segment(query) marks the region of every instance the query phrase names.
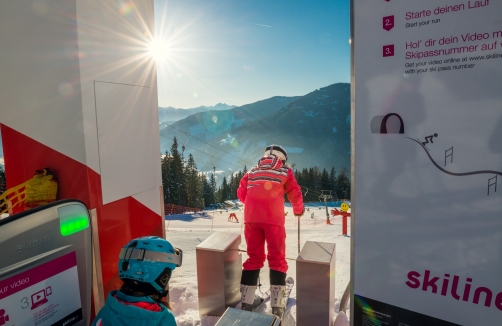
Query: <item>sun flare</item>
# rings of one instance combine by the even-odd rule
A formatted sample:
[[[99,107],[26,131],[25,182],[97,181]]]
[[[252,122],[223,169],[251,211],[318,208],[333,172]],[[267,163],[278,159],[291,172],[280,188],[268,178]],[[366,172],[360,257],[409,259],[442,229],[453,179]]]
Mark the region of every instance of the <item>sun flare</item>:
[[[167,40],[159,38],[154,38],[150,43],[148,47],[148,52],[150,56],[158,62],[160,62],[168,60],[170,56],[170,47]]]

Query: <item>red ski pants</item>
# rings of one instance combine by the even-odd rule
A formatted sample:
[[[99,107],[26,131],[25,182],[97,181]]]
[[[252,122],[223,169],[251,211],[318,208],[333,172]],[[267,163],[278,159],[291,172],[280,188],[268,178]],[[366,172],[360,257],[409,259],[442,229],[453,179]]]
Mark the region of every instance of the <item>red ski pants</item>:
[[[249,258],[243,263],[243,270],[255,270],[260,269],[263,267],[265,259],[268,259],[268,264],[270,269],[286,273],[288,269],[288,265],[285,258],[286,244],[285,245],[286,234],[284,226],[280,226],[262,223],[246,223],[244,230],[245,239],[247,244],[247,253]],[[267,244],[267,256],[265,253],[265,241]]]

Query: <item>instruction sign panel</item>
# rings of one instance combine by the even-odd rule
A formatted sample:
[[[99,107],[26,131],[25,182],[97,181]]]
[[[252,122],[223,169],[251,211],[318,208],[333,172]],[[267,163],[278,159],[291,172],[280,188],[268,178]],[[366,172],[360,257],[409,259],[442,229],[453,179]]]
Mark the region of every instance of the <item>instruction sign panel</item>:
[[[26,325],[47,326],[51,325],[70,326],[75,324],[83,319],[81,306],[77,268],[76,254],[73,252],[11,277],[0,282],[0,326],[15,326]]]
[[[352,40],[354,55],[353,85],[355,93],[355,157],[353,210],[354,218],[354,258],[353,262],[354,298],[354,325],[492,325],[502,320],[502,93],[502,2],[490,0],[353,0],[353,23]]]

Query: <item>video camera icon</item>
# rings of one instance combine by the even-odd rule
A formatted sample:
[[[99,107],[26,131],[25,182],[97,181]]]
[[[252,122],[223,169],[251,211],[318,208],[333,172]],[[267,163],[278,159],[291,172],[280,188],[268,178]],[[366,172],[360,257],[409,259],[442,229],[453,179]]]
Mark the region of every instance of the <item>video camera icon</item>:
[[[32,295],[31,296],[32,305],[31,310],[33,310],[42,305],[48,302],[47,296],[50,296],[52,293],[52,289],[51,287],[47,287],[47,288],[37,292]]]
[[[5,325],[8,321],[9,323],[9,315],[6,315],[6,313],[5,309],[0,309],[0,326],[3,325]]]

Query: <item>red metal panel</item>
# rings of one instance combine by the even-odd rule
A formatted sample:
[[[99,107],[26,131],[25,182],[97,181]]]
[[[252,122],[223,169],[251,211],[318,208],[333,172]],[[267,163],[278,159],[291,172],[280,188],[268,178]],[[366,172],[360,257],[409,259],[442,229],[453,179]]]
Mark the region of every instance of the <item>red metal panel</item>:
[[[34,171],[47,167],[50,168],[59,181],[58,194],[58,199],[73,198],[81,200],[89,206],[89,192],[87,182],[87,167],[81,163],[76,161],[53,149],[40,143],[33,139],[3,124],[0,124],[4,155],[5,169],[8,188],[18,185],[30,179],[34,175]]]
[[[120,248],[130,240],[140,236],[151,235],[162,236],[162,221],[160,216],[130,196],[103,206],[102,201],[100,175],[85,165],[68,157],[5,125],[0,124],[5,161],[6,176],[9,187],[22,183],[32,177],[34,171],[41,168],[49,167],[59,180],[58,199],[73,198],[81,200],[87,205],[89,209],[96,208],[97,213],[103,281],[105,289],[105,296],[110,291],[120,286],[117,265]]]

